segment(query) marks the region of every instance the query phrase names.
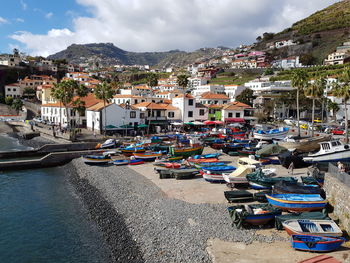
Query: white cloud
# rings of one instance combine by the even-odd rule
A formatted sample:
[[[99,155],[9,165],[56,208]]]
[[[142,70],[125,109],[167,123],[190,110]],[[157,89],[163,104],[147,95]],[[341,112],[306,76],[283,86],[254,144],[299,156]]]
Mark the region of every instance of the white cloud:
[[[0,17],[0,26],[2,24],[6,24],[10,22],[6,19],[2,17]]]
[[[90,12],[90,16],[74,16],[72,29],[53,29],[44,35],[33,34],[29,32],[18,32],[10,37],[22,43],[28,51],[34,54],[48,55],[61,50],[73,43],[110,42],[123,49],[131,51],[155,51],[175,49],[192,50],[202,47],[209,47],[221,45],[236,46],[242,43],[252,43],[257,36],[267,31],[276,32],[290,26],[295,22],[328,5],[335,2],[335,0],[272,0],[268,1],[254,0],[237,1],[229,0],[149,0],[145,1],[139,0],[75,0]]]
[[[24,21],[24,19],[20,18],[16,18],[15,21],[18,22],[23,23]]]
[[[20,0],[20,3],[23,10],[27,10],[27,6],[28,8],[27,4],[28,3],[26,3],[22,0]]]
[[[45,18],[49,19],[54,15],[52,14],[54,13],[50,12],[46,14],[45,13]]]

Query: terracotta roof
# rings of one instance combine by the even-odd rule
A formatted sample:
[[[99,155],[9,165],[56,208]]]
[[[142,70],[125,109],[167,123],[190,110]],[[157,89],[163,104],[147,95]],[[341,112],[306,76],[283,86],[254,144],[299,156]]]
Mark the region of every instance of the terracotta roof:
[[[41,89],[46,89],[53,88],[54,85],[50,84],[45,84],[38,87],[41,87]]]
[[[98,103],[88,108],[87,109],[87,110],[92,111],[99,111],[103,109],[104,107],[104,103],[102,102],[98,102]],[[113,103],[108,103],[107,102],[106,107],[112,104]]]
[[[178,94],[180,95],[176,96],[176,98],[183,98],[185,95],[186,98],[193,99],[194,97],[193,96],[189,94],[184,94],[186,95],[182,94]]]
[[[5,85],[6,86],[16,86],[17,87],[21,84],[17,83],[14,83]]]
[[[151,89],[147,86],[143,85],[137,85],[139,86],[134,86],[134,88],[138,89],[142,89],[149,90]]]
[[[95,95],[91,93],[90,93],[85,97],[80,97],[80,99],[80,100],[85,102],[85,107],[88,108],[89,108],[94,105],[100,102],[102,102],[102,100],[100,100],[96,99]],[[41,105],[44,107],[65,107],[59,102],[55,103],[51,103]],[[76,96],[73,98],[73,102],[74,101],[79,98],[78,96]],[[74,106],[71,104],[70,104],[66,107],[71,108]]]
[[[204,92],[201,96],[202,99],[223,99],[227,100],[230,98],[225,94],[219,94],[207,92],[205,94]]]
[[[115,98],[143,98],[141,96],[129,95],[124,95],[118,94],[112,97]]]
[[[138,108],[133,105],[129,105],[129,107],[133,110],[139,110],[139,108]],[[126,105],[127,104],[119,104],[119,106],[125,109]]]
[[[252,107],[246,104],[236,101],[237,102],[232,102],[225,105],[224,105],[223,109],[226,110],[239,110],[248,109],[252,109]]]
[[[144,107],[148,109],[159,110],[174,110],[179,109],[167,103],[159,103],[147,102],[143,102],[138,104],[132,105],[135,107],[139,108]]]
[[[215,109],[221,109],[225,106],[224,105],[212,104],[208,105],[210,104],[208,104],[204,105],[208,108]]]

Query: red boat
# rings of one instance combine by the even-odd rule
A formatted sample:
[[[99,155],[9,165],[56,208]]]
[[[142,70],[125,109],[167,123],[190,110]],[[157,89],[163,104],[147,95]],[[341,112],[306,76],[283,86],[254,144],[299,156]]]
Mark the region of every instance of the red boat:
[[[220,160],[216,158],[199,159],[194,159],[190,158],[189,157],[188,162],[195,163],[208,163],[217,162]]]
[[[225,145],[224,143],[213,143],[212,145],[211,143],[211,148],[218,150],[223,148]]]

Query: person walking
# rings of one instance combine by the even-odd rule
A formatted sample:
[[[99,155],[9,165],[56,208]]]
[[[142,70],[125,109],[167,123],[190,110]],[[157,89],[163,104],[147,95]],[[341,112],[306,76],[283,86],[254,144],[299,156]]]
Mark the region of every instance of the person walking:
[[[289,170],[288,173],[292,173],[290,174],[294,175],[294,171],[295,165],[294,167],[294,162],[292,161],[289,166],[288,169]]]

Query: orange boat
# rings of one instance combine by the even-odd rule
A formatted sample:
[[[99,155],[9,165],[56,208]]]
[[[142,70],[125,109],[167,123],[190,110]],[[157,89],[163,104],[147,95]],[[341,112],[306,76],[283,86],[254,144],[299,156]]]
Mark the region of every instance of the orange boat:
[[[195,163],[208,163],[217,162],[220,160],[216,158],[199,159],[197,159],[189,158],[188,161],[188,162]]]

